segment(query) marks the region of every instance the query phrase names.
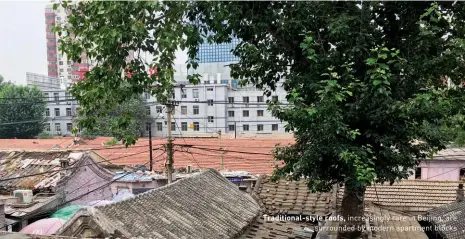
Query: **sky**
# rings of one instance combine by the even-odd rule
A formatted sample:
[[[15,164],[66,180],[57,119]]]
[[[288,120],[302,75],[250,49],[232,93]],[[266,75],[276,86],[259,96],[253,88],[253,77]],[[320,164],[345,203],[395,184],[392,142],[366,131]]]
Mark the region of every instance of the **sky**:
[[[0,0],[0,73],[5,79],[5,81],[10,81],[16,84],[26,84],[26,72],[30,72],[34,73],[47,75],[46,32],[45,15],[45,7],[49,1],[35,0]],[[184,63],[187,59],[187,54],[184,52],[177,52],[176,64]]]

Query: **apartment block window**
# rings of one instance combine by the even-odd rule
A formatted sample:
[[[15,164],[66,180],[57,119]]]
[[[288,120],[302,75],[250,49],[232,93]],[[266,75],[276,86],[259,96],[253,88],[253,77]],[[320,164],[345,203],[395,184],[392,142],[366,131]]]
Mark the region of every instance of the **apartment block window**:
[[[71,68],[67,68],[67,72],[69,73],[73,70]]]
[[[181,92],[181,98],[187,98],[187,94],[183,89]]]
[[[207,91],[213,91],[213,88],[207,88]]]
[[[199,106],[198,105],[194,105],[193,108],[193,114],[195,115],[199,115]]]
[[[64,69],[62,69],[58,70],[62,73],[64,72]]]
[[[214,100],[211,99],[207,100],[208,106],[213,106],[213,101]]]
[[[233,111],[228,111],[228,117],[235,117],[235,112]]]
[[[272,96],[272,101],[278,101],[278,96]]]
[[[72,65],[72,61],[68,61],[68,65]]]
[[[243,125],[243,131],[249,131],[249,125]]]
[[[181,106],[181,114],[183,115],[187,115],[187,106]]]
[[[231,131],[235,131],[235,125],[228,125],[228,130]]]
[[[193,122],[193,125],[194,131],[199,131],[200,130],[199,123],[200,122]]]
[[[66,108],[66,116],[71,116],[72,114],[71,108]]]
[[[45,101],[49,101],[49,93],[44,93],[45,97]]]
[[[54,110],[55,112],[55,116],[60,116],[60,109],[59,108],[55,108]]]
[[[272,131],[278,131],[278,124],[272,124]]]
[[[65,92],[65,99],[67,100],[71,99],[70,93],[69,92]]]
[[[187,122],[181,122],[181,130],[183,131],[187,131],[188,127],[187,126]]]
[[[208,116],[208,122],[210,123],[214,122],[214,116]]]
[[[50,123],[49,123],[45,125],[45,131],[49,131],[47,132],[51,131],[51,127]]]
[[[264,111],[262,110],[257,110],[257,117],[263,117],[264,115]]]
[[[263,124],[258,124],[257,127],[257,131],[263,131],[264,127]]]
[[[45,116],[49,117],[50,115],[50,110],[51,109],[47,108],[46,107]]]
[[[68,133],[69,132],[73,131],[72,130],[72,123],[67,123],[66,125]]]
[[[243,110],[243,117],[249,117],[249,111],[247,110]]]
[[[264,102],[264,100],[263,96],[257,96],[257,102]]]
[[[57,132],[61,131],[61,124],[59,123],[55,123],[55,129]]]
[[[54,93],[54,101],[59,101],[59,93]]]
[[[68,79],[72,79],[72,76],[70,75],[67,76]]]
[[[171,131],[176,131],[176,123],[175,122],[171,122]]]
[[[197,99],[198,97],[199,99],[199,90],[197,89],[193,89],[193,98]]]
[[[173,92],[172,95],[172,99],[175,99],[175,92]]]
[[[151,115],[151,111],[150,107],[146,107],[146,113],[147,115]]]
[[[59,61],[59,65],[63,65],[63,61]]]
[[[162,113],[162,106],[156,106],[156,113]]]
[[[234,97],[228,97],[228,103],[234,103]]]
[[[144,94],[144,98],[146,99],[150,99],[150,94],[146,92]]]
[[[249,103],[249,97],[243,97],[243,103]]]
[[[157,131],[160,131],[161,133],[162,129],[162,123],[160,122],[158,122],[156,123],[157,127]]]

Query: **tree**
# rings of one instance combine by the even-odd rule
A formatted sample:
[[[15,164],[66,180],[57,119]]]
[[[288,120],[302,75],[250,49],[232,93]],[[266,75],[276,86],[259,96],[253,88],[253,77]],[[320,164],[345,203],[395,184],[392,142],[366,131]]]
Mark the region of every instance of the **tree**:
[[[98,136],[114,137],[120,139],[126,136],[138,137],[142,135],[145,129],[145,124],[153,121],[147,111],[146,107],[139,98],[134,98],[116,107],[116,109],[104,117],[98,118],[95,125],[92,130],[84,129],[81,135],[85,137],[92,138]],[[118,127],[118,120],[122,115],[129,117],[129,124],[124,128]]]
[[[44,95],[37,87],[19,86],[11,84],[3,84],[0,90],[0,138],[33,138],[39,135],[44,130],[46,103],[44,100]]]
[[[75,85],[73,91],[83,104],[92,106],[108,104],[116,94],[119,102],[130,95],[148,91],[163,101],[172,88],[174,51],[179,48],[188,50],[188,66],[196,67],[196,47],[205,36],[209,42],[228,42],[233,35],[243,41],[233,51],[240,59],[239,63],[231,65],[231,75],[264,90],[268,95],[274,90],[279,79],[285,78],[284,88],[289,92],[287,98],[292,107],[286,107],[270,102],[272,114],[288,123],[287,130],[294,132],[296,144],[276,149],[276,158],[285,161],[285,166],[276,171],[275,176],[307,177],[310,188],[320,191],[327,190],[334,184],[345,184],[345,191],[342,206],[342,217],[363,216],[363,198],[366,187],[375,182],[390,182],[407,177],[412,169],[432,151],[443,149],[450,138],[445,127],[452,127],[452,116],[463,114],[463,88],[445,88],[441,79],[446,76],[457,83],[463,78],[465,64],[464,60],[465,8],[463,3],[442,2],[438,3],[418,2],[327,2],[208,2],[201,1],[181,2],[86,2],[76,5],[74,13],[69,19],[71,25],[60,29],[64,34],[74,33],[76,38],[64,38],[60,48],[76,61],[85,50],[87,55],[97,59],[97,67],[86,75],[86,80]],[[138,57],[127,64],[124,60],[129,51],[151,52],[156,59],[149,63]],[[339,232],[339,238],[359,238],[361,230],[350,232]],[[145,68],[157,66],[158,74],[149,76]],[[349,225],[362,225],[362,221],[344,221]],[[198,75],[192,75],[189,80],[194,83],[198,82]],[[126,71],[131,71],[132,78],[120,75]],[[85,121],[82,125],[91,126],[93,121]]]

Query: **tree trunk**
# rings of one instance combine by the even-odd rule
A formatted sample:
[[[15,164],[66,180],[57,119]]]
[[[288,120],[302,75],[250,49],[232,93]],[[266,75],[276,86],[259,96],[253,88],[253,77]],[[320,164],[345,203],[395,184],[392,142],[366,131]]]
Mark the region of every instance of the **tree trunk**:
[[[339,227],[337,239],[357,239],[362,238],[362,233],[365,226],[364,213],[364,196],[366,187],[353,186],[355,184],[346,183],[345,186],[344,195],[342,201],[342,206],[341,215],[345,220],[339,223]]]

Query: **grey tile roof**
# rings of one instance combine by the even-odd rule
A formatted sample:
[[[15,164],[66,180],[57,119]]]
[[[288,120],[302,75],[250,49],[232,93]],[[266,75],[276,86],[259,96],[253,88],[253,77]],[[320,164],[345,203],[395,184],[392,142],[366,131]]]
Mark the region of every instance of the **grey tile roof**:
[[[314,229],[316,228],[305,225],[301,223],[297,223],[289,221],[270,221],[272,220],[265,221],[263,217],[259,217],[254,223],[239,239],[252,239],[275,238],[285,238],[304,239],[308,239],[312,238]]]
[[[461,239],[465,238],[465,201],[463,201],[458,203],[456,202],[433,209],[429,211],[426,215],[427,220],[438,229],[434,231],[438,232],[444,239]]]
[[[254,196],[259,202],[263,210],[268,214],[283,214],[321,216],[329,215],[335,210],[336,204],[336,190],[326,193],[312,193],[309,189],[305,180],[291,181],[281,179],[275,182],[271,181],[269,176],[263,175],[259,177],[259,178],[255,186],[253,194]]]
[[[422,214],[431,209],[454,202],[456,197],[456,190],[460,181],[442,181],[420,180],[403,180],[392,185],[388,183],[375,185],[367,187],[365,194],[365,203],[376,203],[394,210],[411,213],[417,215]],[[338,205],[341,205],[344,187],[341,187],[338,192]]]
[[[434,160],[458,160],[460,161],[465,160],[465,148],[450,148],[439,151],[433,157]]]
[[[175,182],[169,185],[152,190],[138,195],[133,198],[99,207],[82,209],[85,211],[78,213],[65,225],[60,234],[76,236],[69,230],[80,226],[73,224],[79,221],[78,217],[85,214],[93,218],[94,222],[102,224],[100,228],[115,228],[118,233],[128,238],[139,237],[150,238],[235,238],[242,234],[257,217],[260,211],[259,205],[251,196],[242,192],[233,184],[214,170],[208,169],[201,173]],[[106,234],[112,234],[116,232],[107,230]]]

